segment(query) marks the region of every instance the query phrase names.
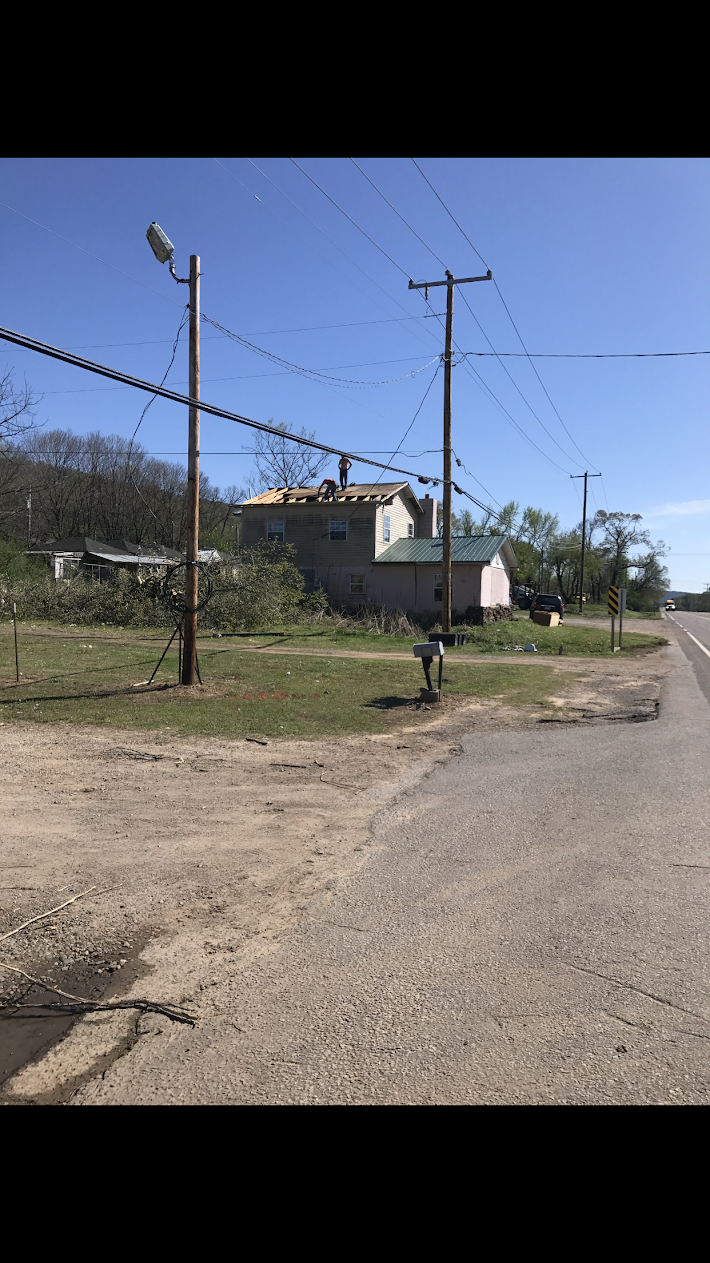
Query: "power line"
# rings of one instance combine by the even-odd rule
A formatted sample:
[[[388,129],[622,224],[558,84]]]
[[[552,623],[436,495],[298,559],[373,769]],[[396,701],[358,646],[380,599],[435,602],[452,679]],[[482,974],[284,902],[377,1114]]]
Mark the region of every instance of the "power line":
[[[241,180],[222,163],[218,159],[214,158],[215,163],[219,166],[233,179],[243,188],[247,191],[268,210],[276,218],[305,244],[317,254],[319,258],[323,259],[327,263],[340,275],[345,279],[371,302],[381,310],[386,310],[350,278],[338,268],[336,266],[332,261],[322,254],[304,238],[276,212],[265,202],[255,194]],[[287,195],[282,193],[296,208],[307,219],[329,240],[342,254],[378,288],[389,298],[391,297],[363,268],[352,259],[322,230],[302,211],[300,209]],[[282,192],[275,184],[274,185],[277,189],[277,191]],[[264,178],[269,179],[269,177],[264,175]],[[268,181],[273,184],[274,182],[270,180]],[[260,172],[261,175],[265,174]]]
[[[387,297],[391,297],[383,287],[376,281],[350,256],[328,234],[308,216],[306,212],[295,203],[292,198],[276,185],[275,181],[263,171],[257,165],[251,158],[247,158],[247,160],[259,173],[266,180],[292,205],[305,217],[318,231],[322,233],[331,244],[335,246],[336,249],[356,267],[373,283],[385,293]],[[320,187],[321,186],[316,185],[323,194],[328,197]],[[303,174],[306,175],[308,174],[299,167]],[[310,182],[315,184],[315,180]],[[333,202],[334,206],[338,204]],[[309,175],[307,178],[312,179]],[[299,166],[296,162],[295,166]],[[343,210],[342,214],[346,214]],[[338,207],[339,211],[342,208]],[[291,161],[295,161],[292,158]],[[351,220],[350,222],[355,222]],[[329,198],[329,200],[333,200]]]
[[[198,400],[86,359],[5,328],[0,327],[0,338],[13,344],[23,346],[54,359],[161,397],[180,404],[197,408],[206,414],[230,420],[261,432],[274,434],[273,427],[210,404],[203,400]],[[371,465],[384,471],[395,472],[425,484],[430,483],[437,485],[446,481],[442,476],[423,475],[363,456],[356,456],[360,463]],[[356,455],[301,436],[289,435],[289,441],[333,455],[345,456],[349,459]],[[495,513],[486,505],[452,482],[454,489],[495,518]],[[423,403],[436,376],[436,371],[423,399]]]
[[[414,158],[412,157],[412,161],[433,193],[454,223],[465,238],[477,256],[488,270],[491,270],[487,262],[466,235],[463,230],[445,204],[438,193]]]
[[[479,374],[475,370],[471,370],[478,382],[485,386],[485,388],[493,399],[494,399],[496,404],[499,408],[507,417],[515,427],[523,436],[526,440],[532,446],[550,463],[556,468],[565,474],[570,471],[563,469],[550,457],[545,453],[543,451],[526,433],[518,423],[512,418],[511,414],[507,411],[494,394],[490,387],[485,384]],[[330,197],[315,180],[312,179],[303,169],[294,159],[290,159],[298,168],[323,195],[347,218],[349,222],[353,224],[371,243],[391,262],[405,275],[407,274],[387,253],[387,252],[382,249],[361,227],[351,218],[343,208]],[[545,431],[553,440],[553,442],[556,442],[553,437],[546,429],[546,428],[540,420],[540,423]],[[407,222],[396,210],[395,212],[402,221],[406,223]],[[537,415],[532,407],[529,403],[528,406],[538,420]],[[516,385],[516,387],[526,403],[528,402],[525,397],[522,393]],[[418,236],[408,223],[407,225],[414,234],[416,236]],[[387,201],[388,205],[392,206],[385,197],[381,194],[383,200]],[[492,347],[492,344],[485,334],[484,336]],[[460,348],[455,343],[457,351],[460,353]],[[427,245],[427,247],[433,255],[434,253]],[[467,371],[469,371],[467,364],[466,367]],[[424,239],[417,238],[421,241]],[[436,255],[433,256],[438,259]],[[373,187],[377,187],[374,184]],[[390,207],[393,209],[394,211],[394,207]],[[567,457],[571,460],[572,458]],[[566,455],[568,453],[563,453]],[[421,296],[424,298],[424,295]],[[468,302],[466,305],[468,306]],[[559,444],[556,445],[559,446]],[[369,177],[364,177],[367,178]],[[425,244],[427,243],[422,243]],[[564,449],[559,449],[562,450]]]
[[[394,459],[412,428],[422,409],[439,371],[441,364],[441,359],[439,359],[434,373],[430,382],[414,415],[412,420],[395,450],[390,457],[390,461]],[[371,484],[368,494],[371,494],[374,489],[378,484],[382,476],[383,470],[373,484]],[[357,505],[348,518],[347,521],[351,520],[357,510]]]
[[[522,337],[515,323],[498,284],[494,277],[494,284],[499,296],[526,356],[528,358],[538,380],[555,413],[571,441],[580,453],[585,463],[590,463],[571,434],[552,400],[528,352]],[[412,158],[414,164],[446,212],[476,255],[488,268],[489,266],[444,202],[417,162]],[[479,328],[483,331],[479,323]]]
[[[440,315],[440,313],[427,313],[423,316],[389,318],[371,321],[348,322],[318,326],[310,326],[276,330],[258,331],[246,336],[268,336],[298,332],[319,331],[352,327],[363,327],[385,323],[403,323],[409,321],[418,321]],[[172,339],[159,339],[105,344],[71,344],[67,349],[77,350],[82,349],[101,349],[119,347],[162,345],[170,344]],[[203,337],[200,341],[224,340],[223,335]]]
[[[564,455],[575,463],[580,464],[575,458],[571,457],[558,442],[544,424],[518,385],[506,366],[500,359],[492,343],[469,304],[462,290],[461,296],[470,314],[491,348],[492,352],[500,362],[501,366],[523,401],[546,433]]]
[[[710,355],[710,350],[694,351],[641,353],[530,353],[525,351],[520,353],[491,351],[492,352],[481,352],[473,351],[464,353],[469,356],[486,357],[495,356],[499,358],[525,358],[529,359],[542,358],[571,358],[575,359],[590,358],[598,359],[627,358],[682,357]]]
[[[291,198],[266,173],[261,171],[251,159],[247,159],[254,168],[319,232],[354,266],[392,302],[406,313],[406,308],[386,290],[359,264],[349,255]],[[359,286],[307,241],[265,202],[256,195],[232,172],[215,158],[219,166],[263,205],[282,223],[321,258],[323,259],[370,301],[381,310],[386,310]],[[419,319],[416,317],[412,318],[407,315],[407,319]],[[415,334],[418,341],[424,341]]]
[[[292,158],[289,159],[315,187],[327,198],[364,237],[408,279],[408,273],[381,247],[351,218],[343,208],[339,206],[306,171]]]
[[[471,473],[467,468],[463,462],[458,456],[454,449],[452,447],[452,453],[457,464],[464,469],[464,472],[476,482],[482,489],[498,506],[502,510],[503,507],[490,492],[480,481],[476,476]]]
[[[171,357],[168,366],[160,383],[161,388],[164,385],[171,368],[174,362],[179,341],[182,330],[189,317],[189,305],[186,305],[183,312],[173,344]],[[157,396],[154,395],[146,404],[141,414],[130,441],[126,462],[128,467],[136,435],[145,416]]]
[[[109,263],[85,248],[78,245],[61,234],[19,211],[8,204],[0,201],[0,206],[7,209],[31,223],[84,253],[139,285],[174,305],[182,306],[179,303],[142,282],[114,265]]]
[[[442,267],[446,267],[445,263],[435,253],[412,227],[408,222],[386,197],[370,177],[364,171],[355,160],[351,156],[350,160],[357,169],[398,217]]]
[[[302,367],[292,363],[248,341],[211,318],[202,313],[201,319],[221,331],[224,335],[268,360],[281,366],[293,373],[306,377],[311,380],[325,380],[340,385],[363,388],[370,388],[398,382],[414,376],[423,371],[433,363],[433,359],[423,367],[401,377],[382,381],[360,382],[350,379],[335,378],[319,371]]]
[[[274,433],[273,427],[208,403],[203,400],[196,400],[169,389],[86,359],[5,328],[0,327],[0,338],[16,345],[23,346],[54,359],[124,384],[184,405],[192,406],[209,415],[227,419],[265,433]],[[299,436],[290,436],[292,442],[334,455],[350,457],[354,454]],[[410,478],[421,478],[414,471],[402,469],[361,456],[356,458],[362,463],[369,464],[384,470],[389,469]],[[441,477],[434,477],[430,475],[428,481],[442,482]]]
[[[382,286],[363,268],[343,250],[341,246],[340,247],[336,241],[327,233],[313,220],[311,218],[295,201],[276,184],[274,180],[263,171],[254,163],[252,159],[248,158],[247,160],[259,173],[265,179],[300,213],[305,219],[333,245],[338,249],[340,253],[344,255],[344,257],[356,267],[375,285],[381,290],[381,292],[385,294],[390,300],[392,302],[402,310],[406,312],[407,309],[395,298]],[[332,204],[336,206],[341,212],[352,224],[356,223],[348,216],[346,212],[341,209],[325,191],[320,188],[320,186],[315,184],[311,177],[307,175],[307,174],[303,169],[299,167],[303,174],[318,188],[320,192],[322,192],[325,197],[332,202]],[[427,317],[408,317],[408,319],[413,319],[417,321]],[[363,229],[359,229],[359,231],[363,232],[363,235],[367,236]],[[290,160],[294,162],[294,165],[299,166],[293,159]],[[424,332],[429,333],[428,329],[424,329]],[[281,220],[282,223],[287,221]],[[299,239],[304,240],[303,237]],[[371,237],[367,239],[372,240]],[[268,205],[265,202],[264,205]],[[321,257],[326,257],[324,256],[318,256]],[[419,338],[418,340],[423,341]],[[233,177],[236,179],[238,177]],[[364,292],[365,291],[359,291]]]
[[[445,267],[444,262],[439,257],[409,223],[386,197],[370,178],[355,161],[355,160],[351,158],[351,162],[353,163],[363,176],[371,185],[379,195],[410,231],[417,239],[440,264]],[[554,438],[554,437],[544,425],[533,408],[508,371],[504,364],[502,366],[523,400],[526,404],[546,433],[559,448],[568,459],[575,460],[569,456]],[[466,306],[473,317],[489,345],[492,349],[492,353],[496,354],[493,345],[483,329],[477,318],[474,314],[465,296],[462,291],[462,297]],[[491,390],[491,394],[501,408],[503,407]],[[538,448],[536,444],[532,443],[542,455],[542,449]],[[506,414],[511,421],[512,419],[506,409]],[[484,380],[477,374],[476,375],[480,381]],[[562,469],[554,462],[552,462],[556,467]],[[465,353],[461,353],[458,347],[459,353],[464,354],[465,359]],[[521,431],[521,433],[524,433],[520,427],[518,427]],[[561,471],[565,473],[569,471]]]

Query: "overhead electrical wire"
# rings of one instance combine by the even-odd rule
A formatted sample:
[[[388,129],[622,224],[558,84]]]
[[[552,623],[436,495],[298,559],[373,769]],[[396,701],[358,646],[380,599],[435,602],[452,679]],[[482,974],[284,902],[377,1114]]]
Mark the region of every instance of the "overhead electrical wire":
[[[552,465],[563,473],[568,473],[569,471],[563,469],[534,442],[514,419],[497,397],[490,387],[485,383],[476,370],[469,366],[464,361],[464,366],[469,375],[473,376],[477,383],[492,399],[500,410],[515,427],[532,447],[536,450]],[[290,159],[314,185],[345,217],[355,227],[391,262],[405,275],[407,274],[374,240],[347,213],[343,208],[328,195],[316,181],[312,179],[294,159]],[[422,243],[426,245],[407,221],[399,214],[388,200],[367,176],[365,176],[382,198]],[[428,301],[425,296],[421,291],[417,291],[423,300],[429,305]],[[430,253],[440,262],[437,255],[432,251],[430,247],[426,246]],[[460,353],[460,349],[456,343],[454,343],[458,352]],[[432,311],[431,315],[436,315]]]
[[[415,376],[431,365],[438,356],[433,357],[431,361],[422,367],[402,376],[397,378],[378,381],[360,382],[353,379],[345,379],[333,377],[318,370],[309,369],[295,364],[271,352],[252,343],[206,315],[202,312],[201,319],[219,330],[224,336],[233,340],[271,362],[275,363],[291,372],[313,380],[332,382],[337,385],[359,388],[371,388],[402,381]]]
[[[209,403],[183,394],[87,359],[8,329],[0,327],[0,338],[13,344],[23,346],[54,359],[124,384],[181,404],[193,407],[207,414],[223,418],[262,432],[274,434],[273,427]],[[335,448],[304,437],[293,435],[289,440],[333,455],[353,457],[354,453]],[[385,470],[389,468],[408,477],[420,479],[420,475],[410,470],[401,469],[358,455],[357,461]],[[426,480],[441,482],[441,477],[429,475]]]
[[[352,163],[390,208],[424,247],[441,266],[445,267],[443,260],[439,257],[394,206],[368,175],[363,170],[355,160],[351,158]],[[576,464],[576,459],[569,456],[560,445],[541,420],[505,366],[501,365],[523,400],[546,433],[559,448],[567,458],[572,460]],[[471,308],[462,290],[461,296],[465,304],[491,348],[493,354],[497,354],[491,342]],[[488,384],[484,383],[487,389],[493,397],[500,408],[504,408]],[[541,454],[546,455],[532,440],[528,439]],[[513,420],[506,408],[505,413],[509,420]],[[525,434],[521,427],[514,422],[521,433]],[[481,375],[476,374],[479,382],[483,382]],[[460,353],[464,359],[466,355],[457,347]],[[558,469],[562,469],[556,462],[552,462]]]
[[[363,229],[352,218],[300,165],[294,158],[289,159],[302,173],[321,193],[332,205],[336,207],[355,228],[396,268],[409,280],[409,274]]]
[[[519,330],[506,303],[496,279],[493,278],[496,290],[523,349],[548,400],[568,436],[582,457],[585,463],[590,463],[570,432],[550,396],[529,354]],[[433,185],[414,158],[411,160],[448,215],[475,254],[488,269],[489,266],[442,199]]]
[[[262,432],[273,434],[273,427],[208,403],[204,400],[191,398],[169,389],[86,359],[0,326],[0,339],[26,348],[68,364],[183,405],[196,408],[204,413],[232,421]],[[329,446],[301,436],[289,435],[289,441],[333,455],[353,457],[360,463],[367,464],[385,471],[396,472],[424,484],[438,485],[447,481],[443,476],[421,474],[386,463]],[[495,512],[451,480],[451,485],[457,492],[495,518]],[[426,399],[438,371],[438,364],[437,369],[421,403]],[[413,421],[403,437],[402,442],[411,428]]]
[[[351,263],[394,304],[406,313],[407,318],[417,320],[421,317],[412,317],[405,307],[349,255],[316,223],[277,184],[250,159],[247,159],[264,178],[319,232]],[[386,311],[384,307],[369,295],[313,246],[265,202],[256,195],[232,172],[215,158],[215,162],[264,206],[282,223],[321,258],[323,259],[370,301],[381,310]],[[419,327],[430,336],[429,331],[423,326]],[[419,342],[424,341],[411,330]]]
[[[57,232],[6,203],[0,201],[0,206],[8,210],[68,244],[114,271],[174,305],[182,306],[179,302],[156,290],[112,264]]]

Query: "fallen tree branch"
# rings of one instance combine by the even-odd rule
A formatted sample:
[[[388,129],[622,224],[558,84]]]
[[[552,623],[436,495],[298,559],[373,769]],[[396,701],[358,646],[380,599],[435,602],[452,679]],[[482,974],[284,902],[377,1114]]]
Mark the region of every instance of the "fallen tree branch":
[[[33,977],[18,967],[10,965],[3,961],[0,961],[0,967],[19,974],[26,978],[35,984],[53,990],[58,994],[67,998],[73,1001],[85,1002],[84,998],[75,996],[60,989],[52,984]]]
[[[89,893],[97,889],[96,884],[85,891],[81,892],[58,906],[44,913],[32,918],[14,929],[0,936],[0,942],[16,934],[28,926],[51,915],[79,899]]]
[[[354,790],[359,793],[359,787],[348,784],[336,782],[329,782],[324,779],[323,774],[321,774],[320,779],[322,783],[336,787],[346,788]]]
[[[93,1012],[103,1012],[124,1009],[138,1009],[142,1012],[151,1012],[168,1017],[171,1020],[194,1026],[197,1020],[195,1016],[180,1008],[143,999],[131,999],[118,1001],[96,1002],[67,993],[51,983],[31,976],[23,970],[0,961],[0,967],[4,968],[21,975],[37,986],[54,991],[71,1003],[54,1002],[50,1003],[15,1002],[9,1001],[0,1003],[0,1009],[45,1009],[57,1014],[76,1015]]]

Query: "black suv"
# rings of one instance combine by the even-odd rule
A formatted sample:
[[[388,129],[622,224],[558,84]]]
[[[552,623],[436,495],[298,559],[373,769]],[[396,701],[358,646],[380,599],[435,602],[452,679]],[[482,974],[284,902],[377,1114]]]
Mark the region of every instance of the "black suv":
[[[557,612],[560,616],[560,620],[563,621],[564,615],[564,606],[562,600],[559,596],[551,594],[536,594],[531,601],[530,610],[530,618],[532,618],[536,610],[548,612]]]

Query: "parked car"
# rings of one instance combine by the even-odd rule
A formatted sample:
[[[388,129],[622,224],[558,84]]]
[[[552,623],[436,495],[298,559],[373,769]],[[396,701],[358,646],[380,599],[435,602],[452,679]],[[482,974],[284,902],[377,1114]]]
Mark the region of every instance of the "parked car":
[[[559,613],[561,623],[564,617],[564,605],[561,598],[557,595],[551,594],[536,594],[531,601],[530,610],[530,618],[533,618],[535,611],[554,612]]]

